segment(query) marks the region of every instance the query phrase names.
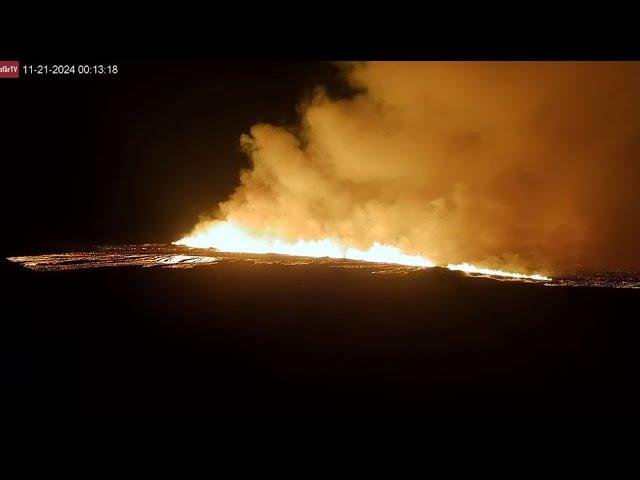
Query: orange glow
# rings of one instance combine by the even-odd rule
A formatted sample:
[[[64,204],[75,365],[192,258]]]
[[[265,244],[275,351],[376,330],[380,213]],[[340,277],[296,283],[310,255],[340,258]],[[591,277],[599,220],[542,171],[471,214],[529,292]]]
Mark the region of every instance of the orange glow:
[[[456,271],[463,271],[468,273],[472,273],[513,278],[516,279],[526,279],[544,281],[548,281],[552,278],[537,274],[528,275],[519,273],[508,272],[501,270],[482,268],[480,268],[468,263],[457,264],[458,265],[451,264],[447,265],[448,269]]]
[[[173,244],[199,248],[214,248],[220,251],[227,252],[265,254],[269,253],[306,257],[316,257],[342,258],[370,262],[395,264],[422,267],[433,267],[437,264],[422,256],[406,254],[396,247],[375,242],[368,250],[361,250],[342,246],[338,241],[327,238],[315,241],[299,240],[293,244],[279,239],[253,235],[244,228],[236,223],[229,221],[218,221],[196,233],[178,240]],[[520,279],[547,281],[552,279],[537,273],[531,275],[478,267],[468,263],[446,265],[448,269],[471,273]]]
[[[308,257],[318,257],[341,258],[379,263],[387,263],[421,267],[431,267],[436,266],[433,262],[419,255],[407,255],[400,251],[397,247],[375,243],[367,250],[342,247],[340,243],[332,239],[324,239],[316,241],[309,241],[299,240],[293,244],[281,240],[249,235],[248,231],[239,225],[232,222],[215,222],[209,228],[179,240],[173,244],[201,248],[215,248],[221,251],[263,254],[268,253]]]

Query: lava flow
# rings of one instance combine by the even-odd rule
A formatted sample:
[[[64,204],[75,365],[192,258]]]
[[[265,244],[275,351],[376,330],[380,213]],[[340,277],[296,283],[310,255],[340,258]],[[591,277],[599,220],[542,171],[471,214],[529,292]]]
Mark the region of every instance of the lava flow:
[[[270,253],[307,257],[314,257],[343,258],[368,262],[393,264],[422,267],[433,267],[437,264],[422,256],[406,254],[394,246],[380,244],[376,242],[367,250],[343,247],[336,241],[328,238],[315,241],[309,241],[299,240],[293,244],[279,239],[252,235],[243,227],[233,222],[227,221],[214,222],[207,228],[174,242],[175,245],[181,245],[199,248],[214,248],[221,251],[229,252],[263,254]],[[467,263],[456,265],[450,264],[446,267],[451,270],[458,270],[474,274],[543,281],[552,280],[548,277],[538,274],[529,275],[494,269],[480,268]]]
[[[395,247],[375,242],[372,247],[367,250],[341,247],[339,243],[331,239],[324,239],[316,241],[309,241],[299,240],[293,244],[277,239],[272,239],[250,235],[247,230],[232,222],[217,222],[207,229],[178,241],[173,244],[201,248],[215,248],[222,251],[230,252],[264,254],[271,253],[296,256],[321,258],[319,257],[342,258],[379,263],[387,263],[411,266],[428,267],[436,266],[433,262],[419,255],[409,255],[405,254]]]
[[[544,281],[549,281],[551,278],[537,273],[530,275],[520,273],[508,272],[503,270],[497,269],[479,268],[474,265],[467,263],[460,264],[450,264],[446,267],[451,270],[483,275],[507,277],[517,279],[526,279]]]

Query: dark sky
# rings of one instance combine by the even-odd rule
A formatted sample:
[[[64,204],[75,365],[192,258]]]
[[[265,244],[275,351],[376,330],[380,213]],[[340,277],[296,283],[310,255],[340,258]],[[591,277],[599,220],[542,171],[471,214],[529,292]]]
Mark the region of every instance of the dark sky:
[[[1,81],[0,88],[2,147],[3,244],[8,255],[90,243],[157,242],[173,241],[188,231],[195,223],[199,215],[226,198],[237,184],[240,168],[249,164],[239,149],[239,136],[257,122],[294,125],[299,117],[295,107],[319,84],[336,84],[336,67],[328,62],[139,62],[117,62],[120,72],[114,77],[35,77]]]

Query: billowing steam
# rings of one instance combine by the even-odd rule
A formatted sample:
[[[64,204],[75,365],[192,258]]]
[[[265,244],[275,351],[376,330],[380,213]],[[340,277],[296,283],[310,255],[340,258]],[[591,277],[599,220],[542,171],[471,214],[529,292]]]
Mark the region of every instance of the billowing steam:
[[[211,219],[201,222],[192,233],[202,235],[215,219],[228,220],[258,235],[268,234],[289,243],[334,239],[345,247],[366,251],[376,243],[392,246],[409,255],[420,255],[442,265],[471,263],[487,268],[516,269],[551,269],[580,264],[596,268],[639,268],[640,220],[638,185],[640,169],[640,63],[478,63],[474,62],[372,63],[345,66],[346,77],[361,92],[348,99],[333,100],[320,91],[302,110],[302,122],[296,130],[261,123],[241,137],[241,145],[252,159],[253,167],[241,173],[239,186]]]

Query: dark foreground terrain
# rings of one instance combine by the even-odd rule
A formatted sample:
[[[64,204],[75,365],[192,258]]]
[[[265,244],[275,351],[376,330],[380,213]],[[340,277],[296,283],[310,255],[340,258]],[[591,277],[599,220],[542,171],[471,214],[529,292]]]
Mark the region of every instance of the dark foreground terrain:
[[[399,273],[372,273],[372,269],[334,268],[325,264],[292,265],[225,262],[185,269],[125,267],[46,272],[33,271],[3,260],[3,375],[10,406],[5,412],[11,419],[109,417],[260,417],[264,416],[459,417],[563,416],[578,417],[639,417],[638,340],[638,290],[576,287],[557,287],[474,278],[437,268]]]

